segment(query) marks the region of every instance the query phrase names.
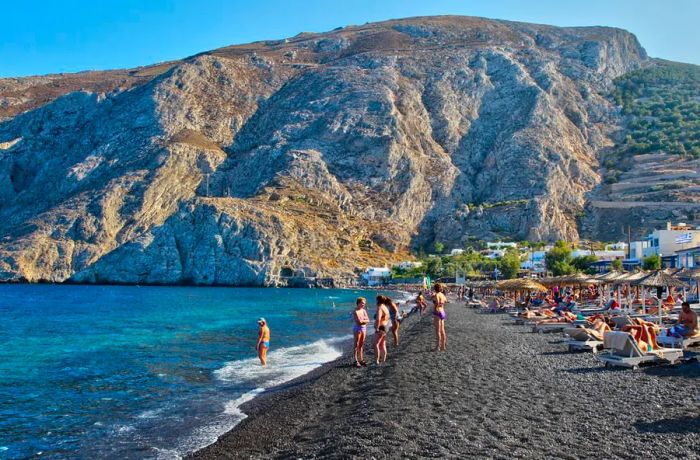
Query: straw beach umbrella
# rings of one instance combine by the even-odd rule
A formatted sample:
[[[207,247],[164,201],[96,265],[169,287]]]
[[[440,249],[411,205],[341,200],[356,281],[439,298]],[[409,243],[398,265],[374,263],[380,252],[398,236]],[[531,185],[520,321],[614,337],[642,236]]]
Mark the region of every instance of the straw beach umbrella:
[[[668,289],[671,287],[682,287],[686,284],[675,278],[662,270],[658,270],[637,281],[636,284],[645,287],[665,287]],[[662,312],[663,300],[657,311],[658,317],[658,323],[660,327],[662,323]]]
[[[520,278],[522,279],[513,279],[501,281],[497,283],[499,289],[511,291],[546,291],[547,289],[544,285],[534,280],[530,279]]]
[[[631,311],[632,302],[630,298],[631,286],[636,282],[644,277],[648,276],[648,273],[643,271],[636,272],[632,272],[623,274],[619,276],[613,281],[613,285],[619,286],[623,285],[627,285],[627,290],[628,310]],[[642,300],[642,307],[644,314],[646,311],[644,296],[644,292],[642,292],[643,299]]]
[[[699,298],[700,298],[700,267],[693,268],[685,268],[673,275],[678,278],[692,281],[695,283]],[[683,299],[687,301],[685,289],[684,287]]]

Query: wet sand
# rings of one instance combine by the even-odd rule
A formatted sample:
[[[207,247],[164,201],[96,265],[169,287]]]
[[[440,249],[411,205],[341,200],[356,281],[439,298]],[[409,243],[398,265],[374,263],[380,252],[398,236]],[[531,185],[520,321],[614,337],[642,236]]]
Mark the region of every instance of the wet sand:
[[[700,390],[700,364],[697,360],[674,367],[649,367],[636,371],[603,367],[591,353],[569,353],[559,334],[534,334],[525,326],[513,326],[505,315],[485,315],[452,302],[447,309],[448,352],[434,352],[433,318],[412,316],[405,321],[400,348],[390,347],[388,363],[358,369],[349,365],[349,358],[342,358],[274,392],[268,393],[241,407],[250,416],[214,444],[190,456],[197,459],[242,458],[462,458],[467,457],[490,458],[700,458],[700,406],[694,395]]]

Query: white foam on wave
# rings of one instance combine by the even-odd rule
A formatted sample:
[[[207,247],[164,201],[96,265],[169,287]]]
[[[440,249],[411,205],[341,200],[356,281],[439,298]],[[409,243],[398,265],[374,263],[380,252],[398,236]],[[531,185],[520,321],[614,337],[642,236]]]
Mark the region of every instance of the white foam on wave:
[[[352,338],[349,336],[320,340],[309,344],[272,350],[268,354],[268,366],[261,367],[258,357],[229,362],[213,373],[220,381],[254,389],[245,393],[237,398],[225,403],[223,413],[210,423],[195,430],[193,434],[182,440],[177,449],[156,449],[158,459],[180,458],[189,452],[197,451],[211,444],[248,416],[239,408],[269,388],[288,382],[342,356],[341,344]]]
[[[325,339],[308,344],[275,350],[274,347],[268,354],[268,365],[264,367],[260,365],[258,358],[252,358],[229,362],[222,368],[214,372],[215,376],[225,382],[230,382],[240,385],[253,386],[257,388],[268,388],[279,385],[305,374],[316,368],[341,356],[340,344],[344,341],[350,340],[351,336]]]

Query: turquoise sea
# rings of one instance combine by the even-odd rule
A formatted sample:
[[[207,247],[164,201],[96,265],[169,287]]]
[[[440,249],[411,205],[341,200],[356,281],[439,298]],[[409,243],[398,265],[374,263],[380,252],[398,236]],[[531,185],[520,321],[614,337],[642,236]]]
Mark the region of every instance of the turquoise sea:
[[[265,389],[286,382],[340,356],[351,333],[351,313],[356,295],[367,296],[370,306],[376,293],[350,290],[46,285],[0,285],[0,458],[175,458],[212,442],[245,417],[238,407]],[[260,367],[256,355],[257,317],[266,317],[272,332],[269,368]]]

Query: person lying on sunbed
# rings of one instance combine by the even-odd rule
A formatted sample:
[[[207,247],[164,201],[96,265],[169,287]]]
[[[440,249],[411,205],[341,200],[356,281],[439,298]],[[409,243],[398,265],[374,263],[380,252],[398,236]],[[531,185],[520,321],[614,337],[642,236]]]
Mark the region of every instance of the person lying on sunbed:
[[[690,307],[689,302],[683,302],[681,311],[679,314],[677,322],[675,325],[668,329],[667,335],[678,338],[691,337],[697,334],[700,334],[700,328],[698,322],[698,315]]]
[[[656,341],[656,330],[653,324],[640,320],[638,325],[632,325],[624,326],[622,330],[629,333],[635,340],[642,351],[651,351],[659,348],[658,344]]]
[[[611,331],[611,327],[606,323],[605,319],[602,316],[594,320],[590,327],[578,326],[576,327],[582,329],[592,338],[596,340],[603,341],[605,332]]]
[[[576,314],[569,312],[563,311],[559,317],[545,319],[538,322],[537,325],[545,324],[564,323],[572,323],[579,318]]]

